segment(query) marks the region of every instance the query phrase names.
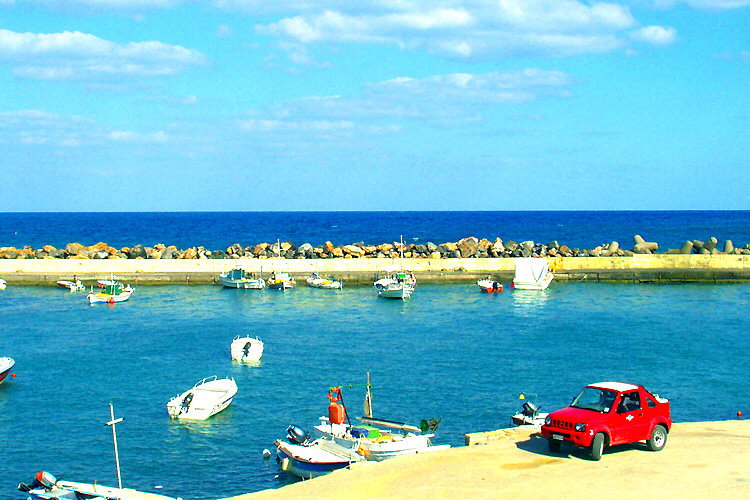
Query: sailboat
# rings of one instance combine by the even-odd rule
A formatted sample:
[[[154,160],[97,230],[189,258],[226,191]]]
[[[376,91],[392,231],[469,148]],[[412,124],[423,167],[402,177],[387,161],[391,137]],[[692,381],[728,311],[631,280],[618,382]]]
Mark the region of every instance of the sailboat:
[[[406,299],[411,297],[416,285],[416,279],[412,272],[403,269],[403,253],[404,249],[403,236],[400,237],[400,259],[401,269],[393,271],[386,277],[376,280],[373,285],[378,290],[378,297],[394,299]]]
[[[332,440],[342,446],[354,449],[368,460],[381,461],[395,456],[436,451],[447,449],[451,445],[433,445],[431,441],[442,419],[421,420],[419,427],[402,422],[373,417],[370,375],[368,371],[364,407],[364,416],[357,418],[363,425],[353,425],[350,421],[343,403],[342,387],[330,388],[328,396],[330,401],[328,417],[320,417],[320,424],[314,427],[316,434]]]
[[[113,403],[110,403],[110,421],[105,423],[112,428],[113,441],[118,483],[118,488],[100,485],[96,483],[83,483],[59,480],[49,472],[43,471],[36,473],[32,481],[28,483],[19,483],[16,489],[28,494],[30,500],[80,500],[84,499],[99,500],[115,499],[120,500],[181,500],[175,498],[157,494],[143,492],[128,488],[123,488],[120,471],[118,447],[115,427],[117,423],[121,423],[125,418],[114,419]]]

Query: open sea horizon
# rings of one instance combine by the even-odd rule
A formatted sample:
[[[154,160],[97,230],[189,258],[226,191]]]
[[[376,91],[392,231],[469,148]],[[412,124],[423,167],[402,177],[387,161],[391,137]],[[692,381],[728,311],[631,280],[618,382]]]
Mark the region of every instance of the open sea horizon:
[[[465,433],[509,427],[511,414],[520,408],[519,393],[530,394],[545,411],[564,407],[585,384],[609,380],[639,383],[670,400],[675,422],[726,420],[750,409],[750,315],[750,284],[681,283],[665,285],[553,281],[546,292],[512,290],[484,295],[475,284],[419,284],[409,301],[380,300],[370,286],[353,286],[337,291],[298,286],[289,292],[222,289],[218,286],[137,286],[129,302],[91,307],[83,294],[50,287],[11,286],[0,292],[0,355],[15,358],[14,377],[0,384],[0,499],[25,499],[14,487],[43,469],[67,480],[117,485],[108,404],[113,402],[116,416],[126,418],[117,428],[123,486],[185,499],[208,500],[282,486],[290,482],[274,460],[262,456],[292,423],[310,431],[327,409],[327,389],[334,385],[364,384],[367,370],[372,374],[375,417],[411,422],[443,417],[434,442],[462,447]],[[750,211],[730,212],[431,212],[262,213],[0,214],[0,246],[106,242],[116,246],[160,243],[213,248],[281,239],[318,244],[329,239],[336,244],[404,240],[441,243],[467,236],[539,241],[589,247],[616,239],[627,249],[634,233],[659,243],[661,248],[678,247],[687,239],[732,239],[737,246],[750,243]],[[179,422],[168,418],[166,402],[210,375],[234,377],[240,390],[230,408],[204,422]],[[265,343],[264,359],[258,367],[231,363],[228,346],[236,335],[258,335]],[[362,386],[343,389],[351,417],[361,415]]]

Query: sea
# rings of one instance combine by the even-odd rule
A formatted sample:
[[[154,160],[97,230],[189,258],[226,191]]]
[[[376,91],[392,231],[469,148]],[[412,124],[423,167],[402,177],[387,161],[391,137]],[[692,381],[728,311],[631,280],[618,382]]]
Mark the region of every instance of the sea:
[[[286,292],[223,289],[217,286],[139,286],[125,304],[89,306],[83,293],[48,287],[13,286],[12,277],[3,276],[10,284],[0,295],[0,355],[15,358],[13,372],[0,387],[0,499],[24,499],[15,486],[42,469],[68,480],[117,485],[109,404],[123,421],[116,428],[123,486],[186,499],[215,499],[283,486],[293,481],[265,454],[292,423],[310,431],[327,409],[327,389],[340,385],[351,418],[361,415],[366,373],[372,375],[374,416],[416,424],[423,419],[442,419],[433,443],[463,446],[465,434],[510,426],[510,415],[521,408],[520,393],[546,411],[563,407],[588,383],[612,380],[639,383],[671,401],[675,422],[737,419],[737,411],[750,412],[750,283],[635,284],[554,282],[544,292],[505,290],[498,294],[485,294],[473,283],[436,284],[419,282],[410,301],[380,300],[370,286],[344,286],[343,290],[321,290],[301,286]],[[0,213],[0,246],[88,244],[104,241],[114,246],[169,244],[215,248],[280,239],[303,243],[376,243],[398,240],[441,243],[471,236],[560,243],[587,248],[615,240],[627,248],[636,233],[669,249],[693,239],[732,239],[737,247],[750,243],[750,212],[396,212],[270,213]],[[230,408],[202,423],[170,420],[165,407],[169,399],[208,376],[233,377],[240,389]],[[233,363],[228,350],[234,336],[250,334],[266,342],[263,360],[258,366]]]

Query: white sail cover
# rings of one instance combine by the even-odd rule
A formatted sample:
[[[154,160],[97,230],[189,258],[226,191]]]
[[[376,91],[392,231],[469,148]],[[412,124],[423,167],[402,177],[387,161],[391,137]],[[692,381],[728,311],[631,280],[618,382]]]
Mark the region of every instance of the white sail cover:
[[[552,278],[549,266],[549,260],[541,258],[517,258],[515,264],[515,276],[513,282],[515,287],[522,289],[527,287],[536,289],[539,288],[543,289],[547,287]]]

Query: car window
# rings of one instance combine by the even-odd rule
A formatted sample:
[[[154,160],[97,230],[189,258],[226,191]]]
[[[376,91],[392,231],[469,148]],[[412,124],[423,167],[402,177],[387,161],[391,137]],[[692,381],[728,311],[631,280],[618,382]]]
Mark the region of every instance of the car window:
[[[585,387],[573,401],[570,405],[573,407],[606,413],[610,411],[614,402],[616,395],[614,391],[590,387]]]
[[[637,392],[623,393],[618,409],[618,411],[623,412],[628,412],[635,411],[641,409],[640,393],[636,391]]]

